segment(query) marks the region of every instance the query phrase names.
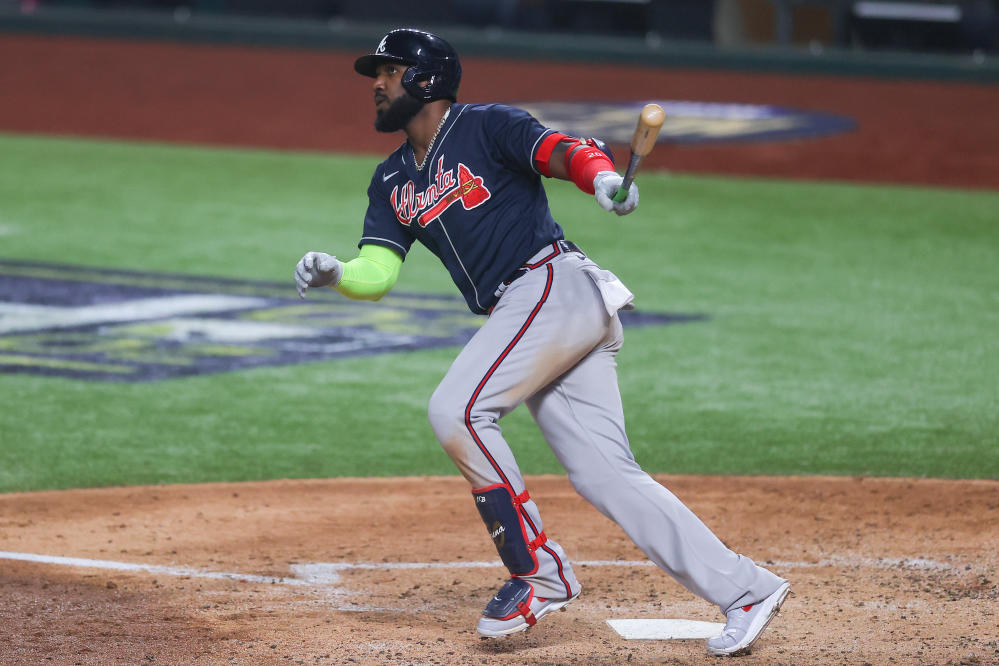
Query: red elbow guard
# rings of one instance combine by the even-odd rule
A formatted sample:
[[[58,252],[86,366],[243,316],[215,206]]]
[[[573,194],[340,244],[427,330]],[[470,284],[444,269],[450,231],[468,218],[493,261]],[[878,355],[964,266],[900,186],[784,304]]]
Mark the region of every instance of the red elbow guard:
[[[552,177],[550,170],[550,162],[552,154],[557,146],[564,140],[573,140],[569,137],[559,132],[552,132],[545,137],[535,153],[535,163],[538,170],[545,177]]]
[[[565,165],[569,179],[583,191],[589,194],[594,194],[593,179],[598,172],[607,170],[614,171],[613,161],[601,149],[596,146],[594,140],[582,140],[557,132],[551,132],[542,141],[535,154],[535,164],[539,172],[546,177],[552,177],[550,163],[553,152],[563,141],[568,143],[565,156]]]
[[[577,147],[571,147],[566,154],[566,166],[570,180],[576,184],[578,188],[588,194],[595,194],[593,180],[599,171],[614,171],[614,164],[603,151],[592,145],[582,143]]]

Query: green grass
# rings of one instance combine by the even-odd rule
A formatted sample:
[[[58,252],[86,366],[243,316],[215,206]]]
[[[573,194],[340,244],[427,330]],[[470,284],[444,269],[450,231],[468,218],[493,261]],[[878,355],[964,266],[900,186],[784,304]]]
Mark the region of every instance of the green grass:
[[[570,237],[633,288],[640,310],[707,314],[705,322],[628,330],[619,365],[628,425],[636,457],[649,471],[676,473],[885,475],[999,478],[999,194],[990,192],[733,179],[642,173],[640,211],[623,219],[608,215],[568,183],[548,183],[553,209]],[[425,417],[426,401],[457,351],[453,348],[128,385],[9,374],[0,376],[0,491],[135,484],[303,477],[456,473],[437,445]],[[0,258],[288,282],[296,260],[309,248],[353,257],[366,202],[365,189],[376,158],[0,136]],[[560,468],[523,409],[502,422],[525,472],[560,472]],[[406,261],[397,290],[456,294],[445,271],[429,253],[419,248]]]

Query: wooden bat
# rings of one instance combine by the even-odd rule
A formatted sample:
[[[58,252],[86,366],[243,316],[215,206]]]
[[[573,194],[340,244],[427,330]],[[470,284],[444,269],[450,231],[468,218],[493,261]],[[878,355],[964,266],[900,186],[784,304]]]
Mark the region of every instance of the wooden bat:
[[[642,158],[651,152],[665,119],[665,112],[661,106],[651,103],[645,105],[641,110],[636,128],[631,143],[631,154],[629,164],[619,190],[614,197],[614,201],[622,203],[626,199],[636,171]]]

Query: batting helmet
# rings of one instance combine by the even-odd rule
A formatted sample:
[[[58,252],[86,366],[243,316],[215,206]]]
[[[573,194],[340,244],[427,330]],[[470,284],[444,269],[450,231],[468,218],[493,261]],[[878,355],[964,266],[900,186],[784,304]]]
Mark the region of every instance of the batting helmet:
[[[425,102],[441,99],[449,99],[456,102],[461,76],[461,67],[457,52],[446,41],[431,33],[415,29],[405,28],[391,31],[383,37],[374,52],[360,57],[353,63],[357,73],[374,78],[378,65],[387,62],[409,65],[409,69],[403,74],[402,85],[411,95]],[[420,82],[428,82],[425,87],[420,86]]]

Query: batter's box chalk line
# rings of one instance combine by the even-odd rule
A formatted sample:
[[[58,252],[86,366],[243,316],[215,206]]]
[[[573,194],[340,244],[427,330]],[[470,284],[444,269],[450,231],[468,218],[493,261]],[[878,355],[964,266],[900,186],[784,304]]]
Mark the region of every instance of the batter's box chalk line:
[[[719,635],[724,627],[723,623],[710,622],[684,619],[607,619],[606,623],[622,637],[629,640],[668,640],[705,639]]]
[[[243,582],[301,586],[309,586],[310,582],[302,579],[231,572],[211,571],[182,566],[156,565],[84,558],[56,556],[28,553],[0,551],[0,559],[22,561],[61,566],[99,569],[126,572],[134,572],[192,578],[200,578]]]
[[[147,564],[28,553],[0,551],[0,560],[18,560],[58,566],[92,568],[153,574],[294,586],[309,586],[336,591],[344,571],[381,571],[410,570],[503,568],[500,561],[414,562],[351,562],[297,563],[290,565],[291,576],[270,576],[248,573],[213,571],[184,566]],[[836,556],[817,562],[767,562],[781,569],[806,569],[820,567],[869,567],[879,569],[899,569],[932,570],[953,573],[960,571],[976,573],[981,567],[952,562],[940,562],[923,558],[873,558],[850,556]],[[655,567],[649,560],[634,561],[611,560],[584,560],[573,562],[578,567]]]

